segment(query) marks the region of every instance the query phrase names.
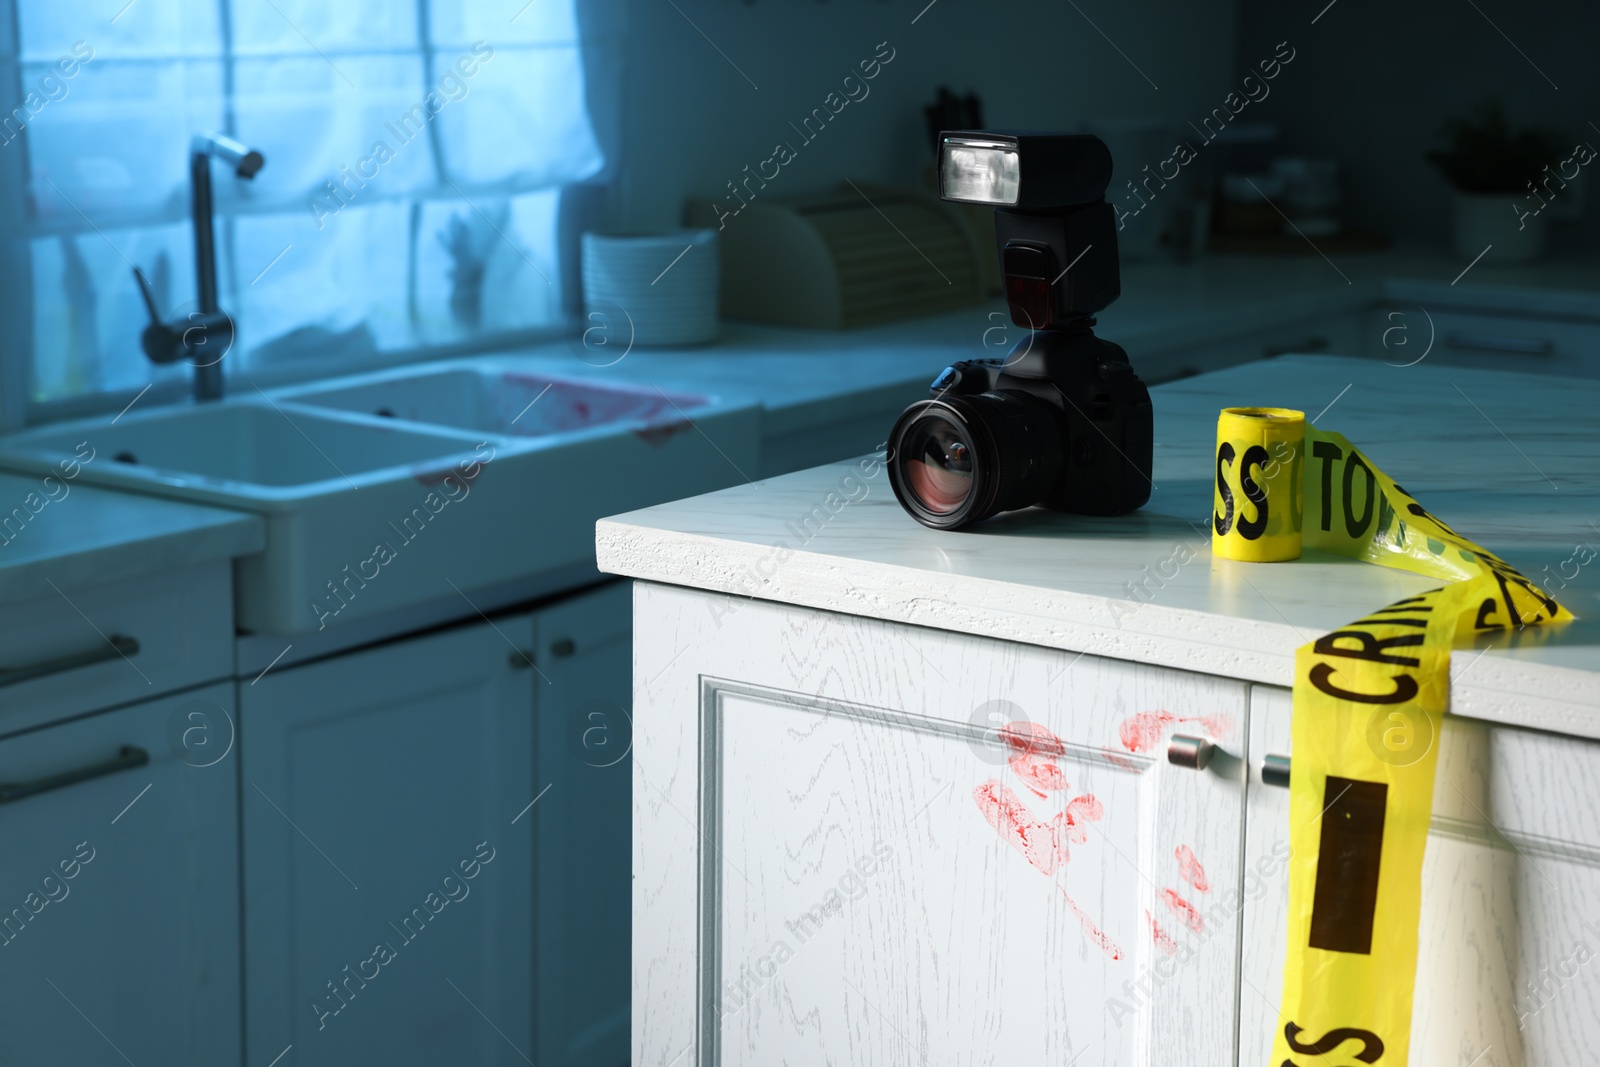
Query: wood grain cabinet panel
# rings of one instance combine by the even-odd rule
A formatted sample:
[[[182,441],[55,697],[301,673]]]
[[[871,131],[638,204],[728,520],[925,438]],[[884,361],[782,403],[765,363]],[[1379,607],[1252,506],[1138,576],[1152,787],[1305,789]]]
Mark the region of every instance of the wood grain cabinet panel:
[[[636,586],[633,1062],[641,1064],[952,1063],[1234,1064],[1245,685],[1216,678],[639,582]],[[1172,733],[1212,734],[1219,751],[1205,771],[1168,765],[1165,746]],[[1015,745],[997,744],[996,728],[1014,722]]]

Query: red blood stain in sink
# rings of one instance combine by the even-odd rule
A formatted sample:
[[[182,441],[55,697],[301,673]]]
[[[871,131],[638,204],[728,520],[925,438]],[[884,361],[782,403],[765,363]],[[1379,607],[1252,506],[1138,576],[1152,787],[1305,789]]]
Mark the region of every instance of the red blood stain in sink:
[[[1200,932],[1204,930],[1204,919],[1197,909],[1171,889],[1164,889],[1161,894],[1164,903],[1193,931]]]
[[[1176,850],[1175,854],[1179,867],[1180,877],[1200,892],[1209,892],[1210,886],[1205,871],[1192,849],[1186,845],[1181,845]]]
[[[659,447],[678,434],[692,428],[692,424],[686,419],[677,420],[657,423],[633,429],[633,433],[642,440],[653,446]]]
[[[456,483],[471,486],[481,474],[484,464],[480,462],[470,462],[464,461],[453,466],[433,467],[414,467],[411,472],[413,479],[420,484],[431,488],[442,484],[448,479],[454,479]],[[467,473],[470,467],[478,468]]]
[[[1000,730],[1000,737],[1015,752],[1008,761],[1011,768],[1033,792],[1042,797],[1048,793],[1066,790],[1068,783],[1063,773],[1053,760],[1065,753],[1065,744],[1044,726],[1030,722],[1020,721],[1011,723]]]
[[[1160,925],[1146,909],[1144,916],[1150,928],[1153,942],[1158,949],[1168,956],[1174,956],[1178,951],[1179,947],[1177,943]]]
[[[1058,887],[1069,907],[1080,922],[1086,936],[1113,960],[1120,960],[1122,955],[1121,949],[1082,911],[1065,890]]]

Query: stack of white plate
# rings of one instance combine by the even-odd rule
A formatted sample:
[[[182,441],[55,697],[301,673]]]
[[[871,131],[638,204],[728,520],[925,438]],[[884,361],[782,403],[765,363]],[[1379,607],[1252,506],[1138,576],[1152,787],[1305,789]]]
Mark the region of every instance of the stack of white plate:
[[[715,340],[718,330],[719,251],[716,230],[702,229],[653,234],[609,234],[589,231],[582,236],[582,270],[586,311],[591,315],[605,315],[609,322],[622,315],[630,326],[634,345],[694,344]]]

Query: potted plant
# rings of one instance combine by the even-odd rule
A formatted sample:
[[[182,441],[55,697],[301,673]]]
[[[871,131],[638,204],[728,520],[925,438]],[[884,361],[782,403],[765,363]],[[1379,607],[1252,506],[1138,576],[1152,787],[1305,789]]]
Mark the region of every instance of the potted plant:
[[[1491,249],[1484,258],[1506,262],[1524,262],[1538,258],[1544,250],[1547,219],[1541,209],[1552,192],[1546,181],[1546,168],[1559,160],[1564,140],[1554,131],[1530,127],[1514,133],[1499,104],[1493,101],[1478,108],[1471,116],[1448,121],[1442,129],[1448,147],[1425,154],[1455,188],[1455,251],[1469,260]]]

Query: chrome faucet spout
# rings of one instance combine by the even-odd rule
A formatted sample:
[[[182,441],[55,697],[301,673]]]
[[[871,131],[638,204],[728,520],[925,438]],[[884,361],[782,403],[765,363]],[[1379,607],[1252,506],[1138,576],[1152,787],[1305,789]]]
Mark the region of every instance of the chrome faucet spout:
[[[262,153],[222,134],[195,134],[190,143],[191,206],[195,256],[198,312],[184,320],[161,322],[146,280],[135,267],[135,273],[152,319],[141,338],[147,357],[159,364],[188,358],[195,370],[194,393],[196,401],[220,399],[225,391],[220,357],[230,349],[235,334],[232,320],[218,305],[211,161],[216,158],[229,165],[236,177],[251,180],[264,164]]]

